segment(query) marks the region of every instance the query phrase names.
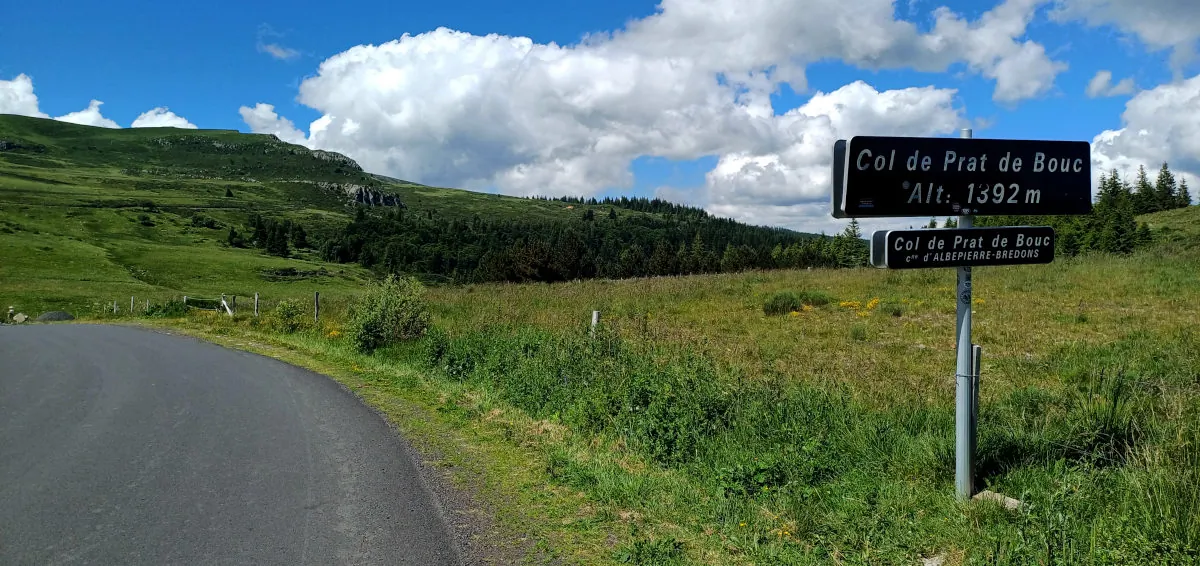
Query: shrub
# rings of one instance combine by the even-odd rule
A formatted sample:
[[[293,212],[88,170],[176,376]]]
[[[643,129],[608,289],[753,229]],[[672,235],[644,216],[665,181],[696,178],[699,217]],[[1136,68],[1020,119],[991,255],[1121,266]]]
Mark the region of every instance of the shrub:
[[[175,301],[173,300],[166,303],[154,304],[145,312],[146,316],[160,318],[181,318],[187,315],[187,306],[181,301]]]
[[[308,313],[306,308],[297,300],[289,299],[281,302],[275,308],[271,318],[272,327],[276,330],[286,333],[294,333],[303,327]]]
[[[347,331],[357,349],[365,353],[423,335],[429,326],[430,316],[423,294],[423,286],[415,278],[400,278],[390,275],[386,280],[372,285],[351,307]]]
[[[833,298],[821,291],[801,291],[797,296],[802,305],[810,305],[816,307],[827,305],[833,302]]]
[[[763,306],[764,314],[769,316],[774,315],[783,315],[800,309],[801,305],[800,299],[795,293],[788,291],[776,293]]]
[[[816,307],[827,305],[833,301],[832,297],[820,291],[803,291],[796,293],[789,291],[785,291],[774,294],[763,306],[764,314],[769,315],[782,315],[799,310],[805,305]]]

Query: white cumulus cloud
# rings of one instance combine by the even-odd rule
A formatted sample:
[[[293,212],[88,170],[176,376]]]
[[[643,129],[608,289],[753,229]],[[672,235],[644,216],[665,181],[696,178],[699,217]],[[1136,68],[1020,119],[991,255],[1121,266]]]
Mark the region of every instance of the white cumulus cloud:
[[[100,109],[103,102],[96,100],[91,100],[88,107],[83,110],[74,112],[55,118],[56,120],[83,125],[110,128],[121,128],[116,122],[102,116]]]
[[[1052,16],[1060,21],[1080,20],[1092,26],[1112,26],[1138,39],[1153,50],[1172,48],[1172,61],[1177,70],[1194,58],[1196,44],[1200,36],[1200,3],[1193,0],[1056,0],[1056,7]]]
[[[1200,93],[1200,75],[1187,79],[1164,84],[1152,89],[1141,91],[1126,103],[1121,129],[1103,131],[1092,140],[1093,166],[1095,176],[1115,168],[1124,175],[1134,175],[1140,165],[1152,173],[1166,160],[1174,171],[1186,176],[1191,187],[1200,187]]]
[[[0,80],[0,114],[11,114],[36,117],[47,117],[45,113],[40,112],[38,99],[34,91],[32,79],[27,75],[21,74],[10,80]]]
[[[1101,70],[1090,80],[1084,93],[1090,98],[1117,96],[1122,95],[1131,94],[1135,91],[1135,86],[1132,78],[1128,77],[1119,81],[1116,85],[1112,84],[1112,72],[1107,70]]]
[[[839,226],[844,223],[830,218],[830,204],[832,185],[832,149],[835,141],[861,135],[908,136],[934,136],[952,133],[969,123],[954,105],[955,90],[924,87],[880,92],[860,80],[830,93],[817,93],[809,102],[777,118],[778,130],[787,134],[779,148],[767,153],[738,152],[723,155],[714,169],[708,173],[703,193],[697,200],[712,212],[750,223],[789,226]],[[909,220],[894,221],[907,226]]]
[[[282,141],[302,145],[310,145],[303,132],[299,131],[290,120],[281,117],[274,111],[274,105],[260,103],[253,107],[241,107],[239,111],[243,120],[255,133],[274,134]]]
[[[156,127],[168,127],[188,129],[195,129],[198,127],[191,123],[186,119],[177,115],[165,107],[159,107],[148,111],[138,116],[131,124],[131,128]]]
[[[0,114],[13,114],[43,118],[51,117],[39,109],[39,102],[34,90],[32,79],[27,75],[21,74],[11,80],[0,80]],[[102,115],[101,108],[104,102],[93,99],[85,109],[56,117],[55,120],[84,125],[117,129],[121,127],[118,123]],[[133,121],[132,127],[162,127],[197,128],[187,120],[163,107],[159,107],[143,113]]]
[[[590,36],[577,45],[538,44],[527,38],[496,35],[479,36],[443,28],[381,44],[357,46],[328,58],[301,84],[298,100],[322,114],[305,132],[265,103],[240,108],[251,131],[273,133],[288,141],[346,153],[370,170],[428,183],[473,188],[494,187],[511,194],[592,194],[607,188],[623,188],[632,184],[631,161],[642,155],[689,161],[706,155],[727,156],[724,166],[742,155],[766,156],[791,142],[795,119],[778,116],[769,98],[782,82],[805,89],[804,66],[833,56],[865,68],[912,68],[937,73],[958,62],[995,81],[994,99],[1009,103],[1046,93],[1066,64],[1051,60],[1041,45],[1021,38],[1041,0],[1007,0],[971,22],[945,9],[936,11],[933,29],[922,34],[912,22],[895,19],[892,0],[817,0],[798,10],[790,0],[664,0],[656,13],[613,33]]]

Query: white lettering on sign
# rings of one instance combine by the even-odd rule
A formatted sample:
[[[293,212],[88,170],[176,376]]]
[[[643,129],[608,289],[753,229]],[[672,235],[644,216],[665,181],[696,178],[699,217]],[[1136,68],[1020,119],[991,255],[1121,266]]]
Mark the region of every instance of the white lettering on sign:
[[[1022,161],[1020,157],[1012,158],[1011,156],[1011,152],[1006,152],[1005,156],[1000,159],[998,165],[999,172],[1007,172],[1011,169],[1012,172],[1020,172]]]
[[[1023,234],[1018,234],[1016,240],[1016,247],[1037,246],[1046,246],[1050,245],[1050,238],[1046,236],[1027,236]]]
[[[870,169],[878,171],[892,170],[895,159],[895,149],[891,150],[890,155],[880,154],[871,159],[873,155],[870,149],[863,149],[856,159],[856,165],[859,171],[864,171]]]
[[[986,167],[987,155],[975,156],[959,156],[956,152],[947,150],[943,162],[943,171],[950,171],[952,167],[957,171],[975,172],[978,171],[982,172],[986,171]]]
[[[919,182],[912,187],[907,203],[929,204],[934,202],[939,203],[948,202],[948,198],[943,198],[944,189],[940,185],[935,188],[933,183],[926,184]],[[905,182],[905,190],[910,183]]]
[[[929,171],[932,164],[932,158],[927,155],[922,157],[918,149],[914,154],[907,159],[906,166],[909,171],[916,171],[918,168],[922,171]]]
[[[1038,173],[1044,172],[1078,173],[1082,172],[1083,162],[1081,158],[1072,159],[1068,157],[1047,157],[1043,152],[1036,152],[1034,156],[1034,161],[1033,172]]]

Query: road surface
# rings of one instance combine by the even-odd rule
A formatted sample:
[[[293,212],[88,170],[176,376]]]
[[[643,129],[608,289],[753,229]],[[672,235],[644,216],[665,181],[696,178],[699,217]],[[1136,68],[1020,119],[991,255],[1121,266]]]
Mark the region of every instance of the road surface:
[[[185,338],[132,328],[75,324],[0,327],[0,564],[456,564],[460,558],[432,493],[426,488],[405,446],[380,418],[328,378],[270,359]]]

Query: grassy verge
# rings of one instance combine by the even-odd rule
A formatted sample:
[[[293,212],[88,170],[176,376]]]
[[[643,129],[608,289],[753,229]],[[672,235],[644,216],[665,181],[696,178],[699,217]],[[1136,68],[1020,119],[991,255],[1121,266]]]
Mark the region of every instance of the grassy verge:
[[[487,392],[450,381],[432,379],[402,351],[384,351],[368,357],[358,353],[346,341],[328,336],[336,325],[284,333],[257,324],[253,318],[240,315],[233,320],[207,312],[193,312],[186,318],[123,321],[180,332],[227,346],[266,355],[331,376],[384,415],[457,488],[470,495],[476,511],[493,518],[494,531],[468,533],[475,546],[490,549],[482,554],[487,563],[576,564],[624,563],[623,556],[646,556],[645,541],[665,528],[637,511],[593,502],[586,493],[553,479],[557,454],[595,452],[590,440],[546,419],[534,419]]]
[[[196,313],[181,327],[207,336],[274,344],[272,354],[332,374],[386,413],[420,445],[440,451],[513,533],[524,533],[543,553],[571,563],[730,564],[910,563],[921,556],[946,555],[960,563],[1185,563],[1200,558],[1200,444],[1200,338],[1186,322],[1195,313],[1192,301],[1155,301],[1157,295],[1194,298],[1197,288],[1179,264],[1136,258],[1094,258],[1064,265],[1049,275],[1021,269],[996,271],[988,294],[1039,307],[1040,281],[1085,281],[1119,263],[1122,271],[1141,277],[1144,287],[1085,314],[1053,297],[1042,304],[1037,336],[1061,335],[1041,343],[1019,332],[991,333],[980,429],[978,484],[1023,500],[1027,507],[1013,514],[987,503],[963,505],[953,499],[953,409],[945,375],[903,375],[939,358],[952,365],[950,346],[916,348],[945,338],[937,277],[889,282],[887,273],[857,272],[857,282],[839,272],[815,274],[843,291],[826,304],[771,317],[738,296],[772,297],[776,279],[809,275],[791,273],[693,279],[691,286],[657,280],[639,297],[641,309],[656,302],[653,285],[720,297],[722,286],[740,290],[716,305],[745,324],[776,328],[752,333],[761,345],[802,334],[809,343],[801,360],[746,360],[747,342],[689,342],[646,319],[649,309],[613,317],[594,337],[580,324],[454,319],[454,303],[443,300],[437,326],[422,340],[364,356],[351,351],[334,316],[322,327],[281,334],[269,315],[260,321]],[[526,301],[577,292],[569,285],[529,287]],[[891,290],[887,300],[852,300],[855,286]],[[1075,284],[1074,292],[1090,293],[1135,282],[1109,276],[1106,285]],[[493,301],[498,289],[463,291],[459,301]],[[666,327],[708,311],[703,307],[680,311]],[[1150,312],[1119,314],[1124,300]],[[542,317],[555,314],[552,300],[540,304]],[[819,366],[823,354],[843,363]],[[1168,293],[1163,279],[1184,283]]]
[[[318,329],[304,313],[287,323],[274,311],[258,319],[197,312],[164,324],[233,346],[249,348],[330,374],[381,410],[487,506],[501,526],[493,541],[513,546],[530,560],[588,564],[905,564],[940,553],[952,564],[1179,564],[1200,561],[1200,321],[1200,250],[1181,230],[1155,248],[1127,257],[1090,256],[1043,266],[979,269],[976,274],[975,339],[985,350],[977,485],[1021,499],[1025,508],[1010,513],[991,503],[959,504],[953,497],[953,273],[949,270],[901,273],[866,270],[782,272],[553,285],[492,285],[432,289],[433,328],[424,338],[366,356],[352,350],[343,325],[349,295],[330,298]],[[586,326],[591,309],[602,310],[604,322],[594,337]]]

